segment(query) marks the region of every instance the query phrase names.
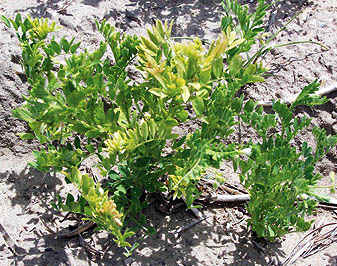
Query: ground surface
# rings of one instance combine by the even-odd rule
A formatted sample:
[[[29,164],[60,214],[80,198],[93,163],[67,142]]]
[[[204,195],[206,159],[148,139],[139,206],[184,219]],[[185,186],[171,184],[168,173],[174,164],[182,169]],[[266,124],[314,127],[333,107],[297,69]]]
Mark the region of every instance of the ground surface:
[[[212,217],[181,234],[177,239],[173,233],[178,227],[186,225],[194,219],[193,214],[183,211],[169,215],[164,215],[150,208],[148,212],[152,224],[158,228],[158,233],[153,237],[146,238],[130,258],[125,258],[120,249],[112,246],[102,260],[90,261],[88,255],[80,245],[78,238],[67,240],[54,239],[40,221],[40,217],[53,227],[67,228],[68,224],[77,225],[76,221],[71,219],[61,223],[61,217],[50,208],[49,202],[55,199],[55,193],[64,187],[62,177],[42,174],[26,167],[26,163],[32,159],[31,151],[39,146],[34,142],[28,143],[18,139],[16,133],[23,131],[25,127],[23,123],[11,117],[11,109],[22,103],[22,94],[27,93],[27,85],[23,76],[17,73],[21,71],[19,63],[20,49],[14,33],[5,28],[4,24],[0,24],[0,209],[0,222],[13,239],[15,239],[25,255],[15,259],[3,241],[0,239],[0,265],[9,265],[15,261],[20,265],[68,265],[73,257],[75,265],[251,265],[267,265],[273,260],[282,262],[296,244],[305,234],[301,233],[291,234],[276,243],[266,246],[266,253],[261,253],[253,244],[245,222],[240,220],[246,216],[243,206],[213,205],[201,210]],[[174,19],[173,36],[196,36],[207,39],[214,39],[220,30],[220,21],[222,9],[220,1],[192,0],[175,0],[171,1],[151,0],[138,1],[134,0],[121,1],[95,0],[17,0],[1,0],[0,5],[0,14],[13,18],[17,12],[35,17],[46,17],[64,26],[59,35],[73,36],[82,41],[83,47],[92,48],[99,44],[100,37],[95,31],[95,19],[101,20],[105,18],[119,29],[129,33],[144,34],[146,28],[152,24],[154,19]],[[337,2],[333,0],[308,1],[290,0],[281,0],[276,10],[276,15],[270,29],[273,33],[297,12],[303,10],[286,31],[282,32],[275,43],[302,40],[317,40],[329,48],[328,52],[316,45],[304,45],[285,47],[274,51],[265,58],[265,64],[270,68],[273,75],[263,84],[248,88],[244,92],[246,96],[257,100],[285,99],[297,92],[304,86],[315,79],[320,79],[325,87],[337,81]],[[329,134],[337,134],[337,92],[327,95],[331,102],[314,109],[303,108],[299,111],[309,114],[313,119],[313,125],[318,125],[325,128]],[[305,260],[299,260],[296,265],[337,265],[337,242]],[[83,233],[84,239],[98,249],[104,249],[112,241],[105,233]],[[337,153],[336,148],[319,164],[317,170],[327,177],[331,170],[337,172]],[[316,217],[318,223],[324,218],[323,224],[336,221],[336,213],[319,208]],[[253,10],[257,1],[244,1]],[[305,132],[297,141],[310,140]],[[328,178],[324,178],[321,184],[328,184]],[[228,180],[235,184],[235,180],[228,176]]]

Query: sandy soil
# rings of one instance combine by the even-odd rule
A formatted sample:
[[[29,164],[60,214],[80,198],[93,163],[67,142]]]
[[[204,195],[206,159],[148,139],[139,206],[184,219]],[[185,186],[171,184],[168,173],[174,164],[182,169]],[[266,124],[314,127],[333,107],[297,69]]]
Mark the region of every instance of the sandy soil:
[[[284,260],[291,250],[306,233],[290,234],[276,243],[263,245],[265,252],[261,252],[253,242],[245,221],[240,219],[247,217],[244,206],[216,204],[205,206],[202,212],[211,217],[177,237],[173,233],[177,228],[190,223],[195,218],[191,212],[182,210],[174,214],[166,215],[158,212],[152,207],[147,210],[150,221],[159,231],[155,236],[145,238],[131,257],[127,258],[122,255],[122,250],[112,245],[102,259],[91,260],[77,237],[70,239],[55,239],[41,222],[41,217],[53,228],[70,229],[79,223],[74,216],[62,221],[64,214],[57,214],[49,204],[60,190],[64,193],[65,185],[62,176],[44,175],[25,166],[32,158],[31,151],[39,145],[34,141],[29,143],[19,140],[15,133],[25,131],[25,124],[11,117],[11,110],[22,103],[22,94],[27,93],[27,84],[19,66],[20,50],[14,33],[0,23],[0,211],[0,222],[12,238],[16,240],[24,256],[14,257],[3,241],[0,239],[0,265],[182,265],[276,265]],[[1,0],[0,5],[0,14],[12,18],[19,12],[36,17],[46,17],[57,22],[63,26],[57,37],[64,35],[73,36],[89,49],[96,47],[101,37],[95,30],[95,19],[101,20],[105,18],[118,29],[132,34],[145,34],[145,29],[151,25],[156,18],[175,20],[173,36],[197,36],[208,39],[214,39],[220,30],[221,2],[217,0],[146,0],[142,1],[132,0],[121,1],[115,0],[17,0]],[[298,92],[304,86],[315,79],[320,79],[325,86],[335,83],[337,79],[337,40],[336,36],[337,20],[337,2],[333,0],[281,0],[277,7],[275,19],[270,29],[273,33],[299,10],[304,10],[286,30],[279,35],[275,43],[303,40],[317,40],[329,48],[328,52],[315,45],[300,45],[280,48],[267,55],[264,61],[273,75],[264,83],[244,89],[245,97],[259,100],[284,99]],[[327,95],[331,101],[317,108],[301,108],[299,112],[308,113],[313,119],[313,125],[324,127],[329,134],[337,134],[337,91]],[[306,259],[297,261],[296,265],[337,265],[337,242],[327,248]],[[84,240],[99,250],[106,250],[111,242],[111,237],[104,233],[90,231],[82,234]],[[331,170],[337,172],[337,151],[335,147],[318,166],[317,170],[327,177]],[[318,209],[314,218],[323,223],[336,222],[337,218],[336,212]],[[297,141],[312,141],[306,132]],[[248,4],[252,10],[256,5],[256,1],[240,1]],[[321,184],[328,184],[328,178],[324,178]],[[236,182],[232,177],[228,176],[229,181]]]

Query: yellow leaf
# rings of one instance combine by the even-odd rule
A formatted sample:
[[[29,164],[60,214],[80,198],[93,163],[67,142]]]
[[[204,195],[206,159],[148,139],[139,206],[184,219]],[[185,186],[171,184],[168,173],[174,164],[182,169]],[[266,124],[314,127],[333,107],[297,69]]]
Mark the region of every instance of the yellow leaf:
[[[142,44],[146,47],[151,51],[155,53],[154,54],[155,56],[158,49],[158,47],[150,40],[142,36],[141,35],[141,40]]]
[[[189,100],[190,96],[190,94],[189,90],[187,86],[183,86],[182,89],[183,90],[182,95],[183,100],[185,103]]]

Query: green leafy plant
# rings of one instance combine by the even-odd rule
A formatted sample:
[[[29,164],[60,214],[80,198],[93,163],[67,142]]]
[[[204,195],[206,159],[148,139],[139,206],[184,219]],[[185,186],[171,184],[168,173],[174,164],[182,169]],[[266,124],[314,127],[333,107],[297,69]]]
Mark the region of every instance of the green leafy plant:
[[[134,249],[127,240],[139,228],[150,234],[154,231],[148,224],[142,210],[148,206],[147,195],[155,192],[172,191],[174,197],[184,197],[189,208],[200,193],[197,187],[199,180],[209,171],[216,171],[224,160],[232,160],[236,169],[240,169],[242,182],[252,197],[248,209],[251,215],[250,224],[259,235],[272,239],[283,235],[290,229],[305,230],[309,224],[299,217],[315,208],[313,199],[299,200],[302,195],[317,197],[313,190],[320,176],[311,174],[316,162],[337,142],[335,137],[327,137],[322,129],[313,130],[318,142],[315,154],[305,143],[299,153],[290,141],[303,129],[309,125],[310,119],[294,119],[292,111],[298,105],[312,106],[327,101],[313,95],[318,86],[317,82],[306,87],[290,108],[276,101],[273,107],[276,114],[266,114],[251,100],[245,103],[244,95],[237,95],[240,88],[248,83],[263,82],[262,74],[265,70],[262,65],[245,60],[241,54],[246,51],[258,36],[248,32],[257,31],[265,7],[253,26],[248,26],[246,33],[239,38],[230,22],[215,42],[205,47],[199,39],[180,43],[171,38],[172,23],[157,21],[146,38],[122,34],[105,21],[97,22],[97,29],[105,38],[95,51],[80,50],[80,44],[65,38],[58,40],[47,35],[58,29],[46,20],[25,18],[18,14],[14,20],[1,17],[6,26],[15,28],[22,50],[22,63],[30,88],[28,96],[24,96],[25,103],[13,111],[14,116],[27,122],[32,131],[19,134],[24,139],[37,138],[43,145],[38,151],[34,151],[35,161],[29,164],[41,171],[57,171],[64,175],[68,183],[72,183],[81,193],[77,199],[69,193],[65,201],[60,198],[54,205],[58,210],[80,213],[103,229],[113,234],[118,245],[129,249],[127,255]],[[261,142],[243,144],[230,142],[230,137],[239,123],[245,123],[254,128],[261,138]],[[97,157],[101,177],[107,181],[102,184],[83,170],[83,160]],[[176,134],[178,128],[190,123],[201,125],[184,136]],[[142,77],[141,81],[130,78],[129,71],[138,71]],[[285,200],[276,206],[274,197],[281,197]],[[279,124],[283,132],[271,135]]]
[[[302,11],[297,12],[288,22],[274,33],[273,34],[265,32],[264,21],[266,14],[266,10],[277,4],[278,0],[272,1],[268,3],[264,0],[259,0],[255,12],[249,13],[247,5],[240,5],[237,0],[223,0],[224,15],[222,18],[221,24],[223,31],[229,27],[245,40],[245,41],[235,48],[230,55],[234,55],[238,53],[246,53],[246,56],[244,60],[245,67],[251,63],[255,63],[273,49],[291,45],[304,44],[306,43],[318,45],[327,50],[327,47],[317,42],[308,40],[304,41],[294,41],[283,43],[278,43],[272,46],[271,43],[282,31],[284,31],[287,27]],[[253,47],[256,52],[252,53]]]
[[[279,102],[274,102],[273,107],[275,114],[271,115],[263,115],[261,106],[257,108],[254,102],[248,101],[244,107],[244,111],[241,117],[244,122],[252,126],[261,138],[260,142],[251,144],[251,154],[247,160],[236,161],[241,170],[240,177],[244,186],[249,192],[251,200],[248,204],[248,210],[251,215],[249,222],[253,230],[260,236],[273,240],[292,231],[304,231],[310,228],[312,221],[305,221],[305,215],[311,214],[317,204],[317,199],[323,200],[315,191],[317,181],[322,178],[320,174],[314,174],[314,165],[319,160],[333,147],[337,144],[337,136],[326,136],[325,130],[315,127],[312,132],[316,140],[316,148],[314,153],[305,141],[299,151],[292,143],[292,140],[310,125],[310,119],[306,117],[300,119],[293,116],[293,109],[299,105],[312,106],[325,103],[327,99],[321,99],[313,93],[318,90],[319,83],[315,82],[304,88],[296,100],[290,107]],[[267,134],[278,126],[282,127],[281,133]]]

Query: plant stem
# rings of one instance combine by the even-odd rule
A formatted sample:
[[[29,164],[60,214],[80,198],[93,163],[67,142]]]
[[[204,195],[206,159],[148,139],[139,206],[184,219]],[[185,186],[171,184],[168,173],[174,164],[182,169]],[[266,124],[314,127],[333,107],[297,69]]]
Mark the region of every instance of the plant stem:
[[[284,31],[291,22],[299,15],[304,11],[300,10],[282,27],[274,34],[266,41],[266,44],[269,44],[280,32]]]
[[[291,45],[304,44],[314,44],[318,45],[324,49],[329,50],[329,48],[328,48],[322,44],[314,41],[292,41],[294,42],[290,42],[277,45],[271,47],[265,48],[265,46],[261,48],[246,62],[244,66],[246,66],[252,62],[253,64],[256,63],[257,59],[265,54],[270,51],[278,48]]]

